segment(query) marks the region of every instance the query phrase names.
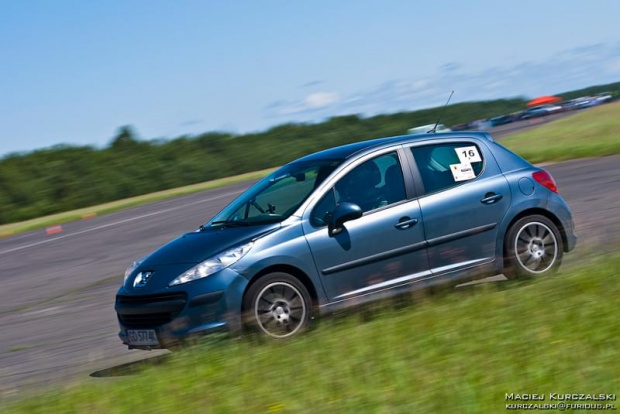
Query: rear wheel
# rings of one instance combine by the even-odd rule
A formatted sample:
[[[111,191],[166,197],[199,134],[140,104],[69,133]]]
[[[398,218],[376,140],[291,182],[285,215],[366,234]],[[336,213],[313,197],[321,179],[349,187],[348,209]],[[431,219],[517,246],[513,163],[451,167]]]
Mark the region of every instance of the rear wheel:
[[[312,306],[312,300],[305,286],[296,278],[286,273],[277,273],[266,274],[250,287],[244,299],[245,319],[246,324],[261,333],[277,339],[284,339],[295,335],[307,329],[311,318]]]
[[[546,217],[539,215],[533,215],[522,218],[512,225],[507,234],[505,242],[505,268],[504,273],[509,279],[524,278],[552,274],[557,271],[561,263],[563,255],[563,244],[561,236],[555,224]]]

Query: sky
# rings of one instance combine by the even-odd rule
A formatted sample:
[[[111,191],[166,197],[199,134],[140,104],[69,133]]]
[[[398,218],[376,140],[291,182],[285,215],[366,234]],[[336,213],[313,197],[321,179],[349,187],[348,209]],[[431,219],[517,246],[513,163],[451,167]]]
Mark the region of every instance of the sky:
[[[63,144],[106,146],[121,125],[133,125],[141,139],[171,138],[214,130],[242,133],[262,130],[285,122],[317,122],[328,117],[349,114],[371,115],[441,105],[453,89],[453,102],[520,96],[532,97],[620,80],[620,0],[513,1],[361,0],[265,1],[261,0],[201,1],[180,0],[28,1],[0,0],[0,155]]]

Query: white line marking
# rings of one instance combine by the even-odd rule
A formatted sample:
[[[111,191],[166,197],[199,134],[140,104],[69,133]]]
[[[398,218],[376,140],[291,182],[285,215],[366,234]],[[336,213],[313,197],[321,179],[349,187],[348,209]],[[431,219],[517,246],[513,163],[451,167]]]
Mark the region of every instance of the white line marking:
[[[83,230],[49,239],[44,240],[6,250],[0,251],[0,255],[13,252],[40,245],[60,240],[66,238],[79,235],[98,230],[141,219],[168,212],[194,205],[238,194],[246,190],[241,190],[239,191],[231,192],[201,200],[157,211],[134,217],[129,218]]]
[[[60,306],[55,306],[53,307],[47,308],[40,310],[28,312],[23,314],[22,316],[30,316],[34,315],[50,313],[50,312],[57,313],[58,313],[58,310],[63,308]]]

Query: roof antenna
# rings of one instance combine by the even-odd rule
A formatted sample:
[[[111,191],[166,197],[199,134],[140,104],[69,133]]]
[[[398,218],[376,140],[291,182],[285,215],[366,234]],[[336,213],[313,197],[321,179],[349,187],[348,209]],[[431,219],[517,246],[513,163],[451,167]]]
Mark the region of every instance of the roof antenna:
[[[446,108],[450,101],[452,96],[454,93],[454,91],[452,90],[446,103],[441,111],[439,116],[434,127],[430,130],[426,132],[428,133],[435,133],[440,120]]]

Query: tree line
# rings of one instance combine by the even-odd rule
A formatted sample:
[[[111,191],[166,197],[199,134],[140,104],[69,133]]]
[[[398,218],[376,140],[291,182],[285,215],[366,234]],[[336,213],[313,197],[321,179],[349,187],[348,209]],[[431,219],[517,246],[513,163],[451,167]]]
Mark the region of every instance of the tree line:
[[[320,123],[291,123],[277,126],[262,132],[241,135],[219,132],[209,132],[194,136],[183,136],[169,140],[139,140],[130,126],[122,127],[107,147],[60,145],[27,153],[10,154],[0,160],[0,224],[9,223],[153,192],[281,165],[309,153],[357,141],[404,134],[411,127],[433,123],[439,118],[442,107],[366,117],[355,115],[334,117]],[[522,98],[452,104],[441,115],[441,124],[454,125],[510,113],[524,109],[526,101]]]

